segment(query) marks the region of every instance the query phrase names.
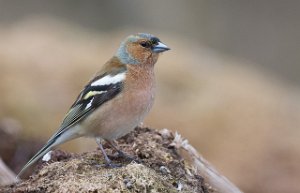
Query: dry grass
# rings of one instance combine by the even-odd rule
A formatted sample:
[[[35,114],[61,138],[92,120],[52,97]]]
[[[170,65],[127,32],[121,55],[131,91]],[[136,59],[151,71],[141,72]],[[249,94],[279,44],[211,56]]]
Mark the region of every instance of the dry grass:
[[[300,169],[297,165],[300,161],[299,138],[300,114],[299,89],[290,87],[264,72],[252,68],[250,63],[225,56],[208,49],[202,47],[187,39],[157,32],[158,36],[173,49],[161,57],[156,67],[158,87],[155,105],[145,123],[155,128],[167,128],[180,131],[209,160],[220,170],[234,182],[247,192],[299,192]],[[42,136],[46,140],[59,125],[61,120],[78,93],[90,77],[115,51],[118,46],[119,41],[132,32],[116,32],[108,34],[89,31],[49,20],[39,21],[34,20],[0,28],[0,88],[1,92],[0,117],[12,117],[20,121],[25,129],[25,137]],[[83,151],[91,148],[90,142],[78,145],[78,141],[71,144],[73,149]]]

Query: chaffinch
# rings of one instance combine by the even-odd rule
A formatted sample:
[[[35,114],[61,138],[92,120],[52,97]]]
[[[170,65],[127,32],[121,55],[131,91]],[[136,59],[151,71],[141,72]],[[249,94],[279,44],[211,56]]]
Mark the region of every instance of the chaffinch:
[[[89,137],[94,137],[102,152],[105,158],[107,165],[112,165],[111,161],[107,156],[101,144],[102,140],[106,141],[121,154],[123,153],[115,146],[114,140],[127,134],[140,124],[148,113],[153,104],[155,91],[154,65],[157,61],[159,54],[170,49],[156,37],[152,35],[143,33],[128,36],[122,43],[116,53],[89,82],[80,93],[76,100],[65,117],[59,129],[48,141],[30,160],[23,168],[18,175],[18,177],[30,166],[56,146],[66,142],[70,140],[84,136]]]

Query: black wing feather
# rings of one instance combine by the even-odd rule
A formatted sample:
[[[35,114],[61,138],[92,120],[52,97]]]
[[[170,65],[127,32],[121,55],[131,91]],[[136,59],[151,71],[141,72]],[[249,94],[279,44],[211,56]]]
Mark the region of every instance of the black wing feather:
[[[87,86],[81,93],[76,101],[72,106],[69,111],[62,123],[60,128],[57,132],[55,136],[52,137],[56,138],[71,126],[81,121],[85,118],[92,112],[106,102],[112,99],[118,95],[121,91],[123,87],[123,82],[119,82],[115,84],[114,84],[99,86]],[[103,93],[92,96],[89,97],[85,99],[84,96],[91,91],[103,91]],[[87,109],[87,105],[92,101],[91,105]]]

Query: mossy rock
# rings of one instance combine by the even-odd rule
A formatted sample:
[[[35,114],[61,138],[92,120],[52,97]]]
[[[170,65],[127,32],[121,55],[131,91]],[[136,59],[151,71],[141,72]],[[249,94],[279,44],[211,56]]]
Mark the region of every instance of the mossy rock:
[[[179,150],[172,144],[174,137],[171,132],[161,132],[147,128],[136,128],[135,131],[118,140],[119,147],[128,154],[137,158],[141,162],[130,161],[117,157],[115,151],[108,146],[105,146],[106,151],[111,158],[113,162],[121,165],[121,167],[111,168],[105,167],[103,156],[99,150],[94,151],[81,154],[71,154],[57,150],[51,153],[51,160],[46,163],[42,163],[36,167],[35,172],[30,178],[12,185],[0,188],[0,192],[16,192],[20,193],[25,192],[29,193],[38,192],[105,192],[109,193],[146,192],[164,192],[168,193],[177,192],[188,192],[207,193],[214,192],[214,189],[200,176],[196,173],[182,157]]]

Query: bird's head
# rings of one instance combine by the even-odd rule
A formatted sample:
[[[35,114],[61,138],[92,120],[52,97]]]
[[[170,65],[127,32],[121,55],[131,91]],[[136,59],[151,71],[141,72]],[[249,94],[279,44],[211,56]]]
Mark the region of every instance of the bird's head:
[[[171,49],[164,44],[156,37],[150,34],[143,33],[139,33],[139,34],[128,36],[121,44],[116,54],[116,58],[117,56],[121,62],[125,64],[153,64],[157,61],[159,54],[165,51],[169,50]]]

